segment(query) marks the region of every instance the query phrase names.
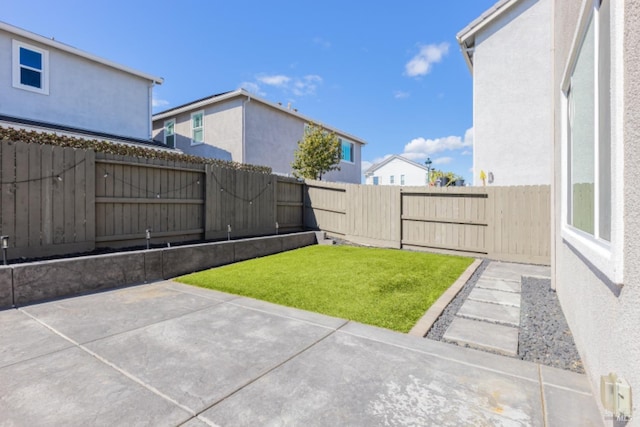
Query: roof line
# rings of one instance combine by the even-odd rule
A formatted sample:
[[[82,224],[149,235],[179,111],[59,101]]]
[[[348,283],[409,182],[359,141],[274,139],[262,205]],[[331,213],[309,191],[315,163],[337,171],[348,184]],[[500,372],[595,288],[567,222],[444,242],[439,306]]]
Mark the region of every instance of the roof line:
[[[12,25],[0,20],[0,29],[31,40],[84,58],[136,76],[141,77],[156,84],[163,84],[164,78],[154,76],[114,62],[97,56],[60,42],[56,41],[52,38],[48,38]]]
[[[307,122],[315,123],[330,131],[343,136],[350,140],[366,145],[366,141],[360,138],[340,130],[331,126],[326,125],[303,115],[298,112],[255,95],[242,88],[225,92],[219,94],[206,97],[157,113],[152,116],[152,121],[169,118],[181,113],[204,107],[211,104],[221,102],[235,97],[244,96],[251,100],[257,101],[270,107],[297,117]]]
[[[102,138],[112,140],[116,140],[130,143],[167,149],[167,146],[157,141],[118,135],[102,132],[62,125],[46,122],[27,119],[0,114],[0,122],[7,122],[19,125],[29,126],[42,128],[46,130],[65,132],[89,136],[96,138]]]
[[[427,167],[405,157],[400,155],[392,155],[387,158],[369,167],[364,173],[365,175],[376,170],[392,161],[392,160],[397,159],[401,160],[413,165],[421,168],[426,171],[430,170]]]
[[[522,0],[500,0],[480,15],[464,28],[456,34],[456,38],[461,48],[466,62],[470,70],[473,71],[473,50],[475,47],[475,38],[476,34],[497,19],[508,10],[521,1]]]

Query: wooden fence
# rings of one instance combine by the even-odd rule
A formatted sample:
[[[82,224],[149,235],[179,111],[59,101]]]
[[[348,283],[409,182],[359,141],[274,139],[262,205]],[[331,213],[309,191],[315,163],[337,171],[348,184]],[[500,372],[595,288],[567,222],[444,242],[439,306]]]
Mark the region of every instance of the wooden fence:
[[[291,178],[208,165],[119,156],[78,149],[2,141],[0,145],[0,234],[9,236],[9,258],[35,257],[91,251],[95,248],[137,246],[146,244],[146,230],[151,230],[152,244],[256,236],[310,229],[320,229],[355,242],[384,247],[422,249],[476,255],[502,260],[548,264],[550,248],[550,210],[549,187],[462,187],[450,188],[371,186],[310,181],[303,183]]]
[[[305,227],[319,229],[354,242],[377,246],[429,250],[448,253],[456,253],[507,261],[550,264],[550,186],[502,187],[462,187],[444,188],[420,187],[368,186],[307,181],[305,197]]]
[[[3,141],[0,145],[0,234],[9,236],[9,258],[35,257],[91,251],[95,248],[137,246],[146,244],[146,229],[151,230],[152,244],[227,238],[229,231],[232,238],[303,230],[302,209],[303,183],[294,179],[209,165],[121,156],[71,148]]]

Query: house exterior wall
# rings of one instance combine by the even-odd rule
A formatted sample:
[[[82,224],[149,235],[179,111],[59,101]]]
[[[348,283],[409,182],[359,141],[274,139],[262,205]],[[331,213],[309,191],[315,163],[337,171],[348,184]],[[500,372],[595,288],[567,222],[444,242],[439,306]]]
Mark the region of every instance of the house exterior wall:
[[[290,165],[294,158],[294,153],[297,147],[297,142],[303,138],[305,122],[296,117],[259,102],[249,101],[245,103],[246,159],[246,163],[266,165],[270,166],[275,174],[291,174],[292,170]]]
[[[494,179],[492,185],[535,185],[550,184],[552,148],[551,79],[547,77],[551,75],[551,0],[523,0],[476,34],[473,58],[474,148],[474,185],[482,185],[479,171],[492,172]]]
[[[239,162],[243,162],[242,137],[243,106],[241,98],[233,98],[221,102],[183,112],[165,119],[155,120],[153,124],[153,139],[164,143],[164,122],[175,119],[175,147],[187,154],[198,156]],[[204,111],[204,143],[192,144],[191,140],[192,136],[191,114],[200,111]]]
[[[554,89],[554,107],[555,121],[554,144],[553,219],[552,269],[554,285],[595,395],[600,395],[600,376],[613,372],[627,380],[636,396],[640,387],[640,291],[640,242],[636,237],[640,232],[640,188],[636,185],[640,163],[640,148],[637,143],[640,132],[640,54],[637,49],[640,39],[640,33],[634,29],[640,28],[640,3],[634,0],[610,0],[611,14],[611,81],[602,83],[609,86],[611,91],[611,112],[612,180],[612,233],[611,243],[594,252],[574,243],[570,228],[566,224],[564,181],[564,157],[563,146],[567,140],[562,125],[566,111],[563,107],[563,95],[560,90],[567,65],[571,61],[572,48],[580,17],[593,2],[567,2],[563,0],[554,0],[554,36],[555,42]],[[598,256],[604,258],[604,265],[622,263],[622,276],[612,277],[612,273],[596,266]],[[627,426],[640,425],[637,411]]]
[[[176,148],[188,154],[271,167],[274,173],[288,175],[292,175],[293,171],[291,167],[298,141],[302,139],[307,121],[284,110],[244,96],[239,96],[212,103],[205,107],[197,107],[173,116],[154,120],[153,125],[153,139],[164,143],[164,122],[175,118]],[[352,141],[354,145],[354,162],[340,161],[340,171],[331,171],[321,178],[326,181],[357,183],[361,183],[361,150],[362,144]],[[204,144],[191,145],[191,114],[198,111],[204,111]],[[345,135],[337,135],[349,141]]]
[[[151,137],[151,82],[143,78],[72,54],[5,31],[0,30],[0,110],[0,114],[124,136],[146,139]],[[41,94],[13,87],[12,80],[12,40],[17,40],[49,52],[49,95]]]
[[[260,102],[249,101],[245,104],[246,158],[247,163],[271,166],[274,173],[290,174],[294,173],[291,167],[298,142],[304,137],[304,131],[307,121],[283,111]],[[354,145],[354,162],[340,161],[340,171],[331,171],[322,176],[322,180],[336,182],[361,183],[361,145],[352,141]],[[338,136],[348,140],[349,139],[338,134]]]
[[[373,185],[374,183],[374,177],[379,177],[378,185],[393,185],[418,186],[423,186],[427,185],[427,171],[408,162],[398,159],[394,159],[376,169],[372,174],[366,177],[366,184]],[[394,183],[391,184],[390,177],[394,175]],[[401,177],[404,174],[404,184],[401,183]]]

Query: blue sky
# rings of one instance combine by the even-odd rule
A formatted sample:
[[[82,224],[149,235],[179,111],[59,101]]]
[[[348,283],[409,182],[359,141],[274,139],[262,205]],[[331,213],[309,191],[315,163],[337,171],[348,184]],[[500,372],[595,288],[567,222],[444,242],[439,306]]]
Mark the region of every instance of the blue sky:
[[[210,95],[243,87],[273,102],[291,103],[301,114],[366,140],[368,144],[363,149],[363,169],[391,154],[401,154],[421,163],[429,156],[434,162],[434,167],[460,174],[471,180],[472,144],[472,79],[455,39],[456,33],[494,4],[496,0],[415,0],[366,2],[354,1],[215,0],[159,1],[137,0],[121,1],[31,0],[4,0],[0,20],[139,70],[165,78],[164,84],[154,89],[155,112]]]

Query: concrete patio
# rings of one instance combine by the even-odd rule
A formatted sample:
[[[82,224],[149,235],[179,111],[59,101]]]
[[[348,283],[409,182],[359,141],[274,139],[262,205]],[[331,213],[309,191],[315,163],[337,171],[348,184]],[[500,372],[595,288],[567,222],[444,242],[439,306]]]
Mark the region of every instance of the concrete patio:
[[[509,358],[245,298],[165,281],[0,311],[0,425],[23,426],[53,425],[254,426],[304,425],[309,426],[353,425],[507,425],[511,426],[604,425],[585,376]]]

